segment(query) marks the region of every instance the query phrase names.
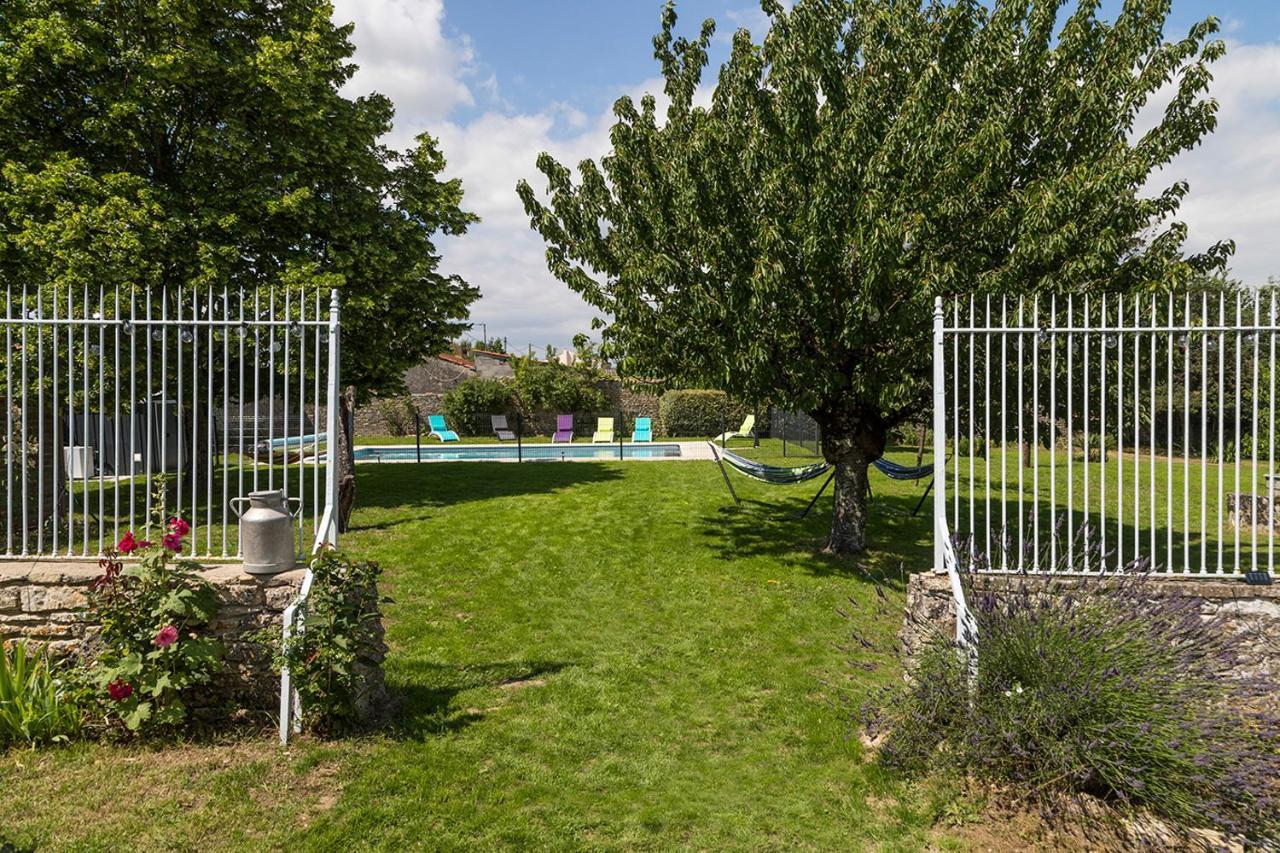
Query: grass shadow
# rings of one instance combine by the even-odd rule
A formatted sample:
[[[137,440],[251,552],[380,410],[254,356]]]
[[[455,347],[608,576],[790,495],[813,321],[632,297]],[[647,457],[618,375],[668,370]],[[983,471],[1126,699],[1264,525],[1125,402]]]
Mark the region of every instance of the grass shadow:
[[[487,709],[455,707],[455,698],[465,691],[488,687],[517,686],[523,683],[559,672],[574,664],[564,661],[501,661],[492,663],[462,665],[410,664],[407,671],[397,668],[394,680],[388,679],[395,712],[387,727],[391,736],[402,739],[418,739],[457,732],[485,718]]]
[[[615,468],[605,464],[585,462],[541,463],[475,462],[440,463],[408,463],[382,464],[364,463],[356,466],[357,480],[356,506],[361,509],[401,509],[405,507],[446,507],[474,501],[552,492],[586,484],[603,483],[619,480],[623,475]]]

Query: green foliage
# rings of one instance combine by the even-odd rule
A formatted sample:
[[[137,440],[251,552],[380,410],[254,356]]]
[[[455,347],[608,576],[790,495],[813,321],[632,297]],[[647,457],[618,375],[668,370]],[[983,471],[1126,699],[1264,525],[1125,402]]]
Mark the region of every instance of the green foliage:
[[[136,287],[239,288],[342,288],[344,303],[344,377],[363,391],[398,392],[403,371],[458,336],[477,289],[440,270],[436,234],[461,234],[477,218],[461,209],[462,184],[441,178],[446,162],[434,139],[423,133],[408,152],[391,152],[377,141],[392,127],[393,106],[383,95],[344,98],[339,91],[353,74],[351,28],[331,23],[331,5],[324,1],[155,3],[150,0],[13,0],[0,15],[0,267],[0,277],[33,287],[125,291]]]
[[[362,661],[373,667],[377,662],[366,659],[369,652],[382,643],[377,585],[381,570],[376,562],[352,560],[330,548],[320,553],[312,562],[313,583],[304,610],[304,630],[293,632],[287,644],[272,630],[261,637],[274,651],[277,667],[287,666],[301,703],[303,724],[310,729],[326,736],[349,730],[358,722]]]
[[[723,391],[713,390],[672,390],[664,393],[659,401],[659,428],[664,436],[713,436],[728,430],[736,430],[741,424],[745,416],[751,413],[750,408],[736,402],[731,402]]]
[[[1151,589],[1144,576],[1138,575],[1039,592],[1025,584],[1000,591],[968,588],[975,615],[978,656],[975,679],[953,641],[936,635],[926,647],[908,686],[887,688],[870,707],[872,728],[888,732],[880,757],[887,764],[915,771],[943,768],[956,770],[1035,800],[1063,794],[1088,793],[1125,807],[1142,807],[1190,826],[1211,825],[1233,832],[1277,839],[1280,826],[1273,821],[1280,801],[1274,782],[1280,772],[1280,732],[1272,701],[1277,686],[1265,678],[1238,678],[1238,644],[1222,621],[1202,619],[1199,601]]]
[[[119,720],[129,731],[172,729],[186,721],[185,697],[190,689],[208,683],[221,668],[224,650],[220,640],[201,634],[220,607],[218,592],[199,575],[200,564],[178,558],[189,525],[180,517],[165,521],[163,477],[156,485],[156,516],[164,538],[157,544],[135,538],[131,530],[101,562],[105,572],[95,580],[90,589],[88,620],[101,626],[89,676],[109,720]],[[119,556],[139,553],[139,561],[125,565]]]
[[[666,3],[654,51],[664,75],[665,112],[652,95],[617,100],[609,156],[570,169],[544,153],[537,161],[548,191],[541,197],[523,180],[517,187],[533,227],[547,243],[550,271],[611,320],[602,321],[604,356],[616,360],[620,374],[719,387],[742,399],[764,399],[813,416],[822,428],[825,457],[838,465],[831,547],[839,551],[863,548],[865,466],[883,452],[890,427],[913,418],[928,405],[931,300],[941,294],[1166,289],[1222,268],[1234,246],[1222,242],[1197,255],[1184,252],[1185,226],[1173,220],[1189,187],[1181,181],[1149,195],[1148,178],[1214,128],[1216,104],[1205,96],[1210,64],[1224,52],[1213,17],[1194,26],[1184,40],[1163,42],[1168,2],[1128,2],[1109,24],[1099,19],[1098,3],[1082,0],[1057,23],[1062,3],[902,3],[895,0],[799,0],[788,10],[776,0],[764,0],[771,26],[759,45],[740,29],[706,106],[698,94],[715,28],[708,20],[694,40],[677,36],[674,3]],[[1143,107],[1161,119],[1146,133],[1132,132]]]
[[[453,428],[468,431],[487,431],[489,424],[489,415],[506,414],[514,411],[513,390],[509,383],[496,379],[474,377],[466,380],[448,391],[443,397],[442,404],[446,420]]]
[[[395,436],[404,436],[412,433],[415,428],[415,404],[410,396],[399,396],[379,398],[376,402],[376,410],[378,415],[385,424],[389,434]]]
[[[526,358],[514,358],[513,365],[515,374],[513,384],[516,400],[526,417],[541,412],[602,412],[607,406],[607,401],[597,382],[602,377],[597,366],[589,364],[569,367],[554,362],[546,363]]]
[[[16,640],[6,647],[0,647],[0,748],[16,743],[25,743],[32,746],[67,741],[80,732],[82,712],[78,705],[75,691],[55,669],[45,649],[30,650],[23,640]]]

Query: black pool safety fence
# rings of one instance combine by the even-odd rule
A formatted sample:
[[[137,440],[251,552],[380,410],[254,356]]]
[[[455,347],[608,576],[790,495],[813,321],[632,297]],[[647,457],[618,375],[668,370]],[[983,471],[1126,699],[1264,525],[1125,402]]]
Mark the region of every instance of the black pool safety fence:
[[[545,451],[547,444],[581,447],[589,445],[616,449],[608,458],[626,459],[653,456],[648,452],[638,452],[648,445],[662,442],[656,436],[658,427],[656,418],[625,411],[603,412],[539,412],[528,415],[519,411],[481,414],[455,422],[445,419],[444,426],[460,438],[484,438],[493,444],[515,447],[515,461],[545,461],[554,457]],[[432,448],[444,443],[431,423],[432,417],[414,411],[414,439],[417,461],[431,461],[434,451],[423,452],[423,448]],[[525,452],[530,444],[543,448],[533,453]],[[566,454],[566,458],[582,458],[580,453]],[[607,458],[599,453],[594,458]]]

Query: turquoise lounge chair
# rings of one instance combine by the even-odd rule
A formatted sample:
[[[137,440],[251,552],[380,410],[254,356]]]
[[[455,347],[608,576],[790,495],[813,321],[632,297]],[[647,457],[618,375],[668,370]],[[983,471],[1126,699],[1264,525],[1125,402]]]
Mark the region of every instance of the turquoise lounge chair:
[[[635,419],[634,431],[631,438],[632,443],[647,442],[652,442],[651,418],[646,417]]]
[[[430,428],[429,437],[433,436],[437,437],[443,442],[454,442],[459,441],[459,437],[457,433],[447,428],[445,420],[442,415],[430,415],[428,419]]]

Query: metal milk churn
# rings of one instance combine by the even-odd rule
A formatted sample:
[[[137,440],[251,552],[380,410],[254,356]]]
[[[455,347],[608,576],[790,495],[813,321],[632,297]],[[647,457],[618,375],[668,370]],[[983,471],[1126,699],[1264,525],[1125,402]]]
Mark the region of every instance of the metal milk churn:
[[[301,503],[299,498],[286,498],[284,490],[251,491],[247,497],[233,498],[230,504],[239,517],[240,541],[244,571],[249,574],[266,575],[288,571],[294,567],[296,552],[294,536],[294,515],[287,506],[290,501]],[[242,508],[247,503],[248,509]]]

